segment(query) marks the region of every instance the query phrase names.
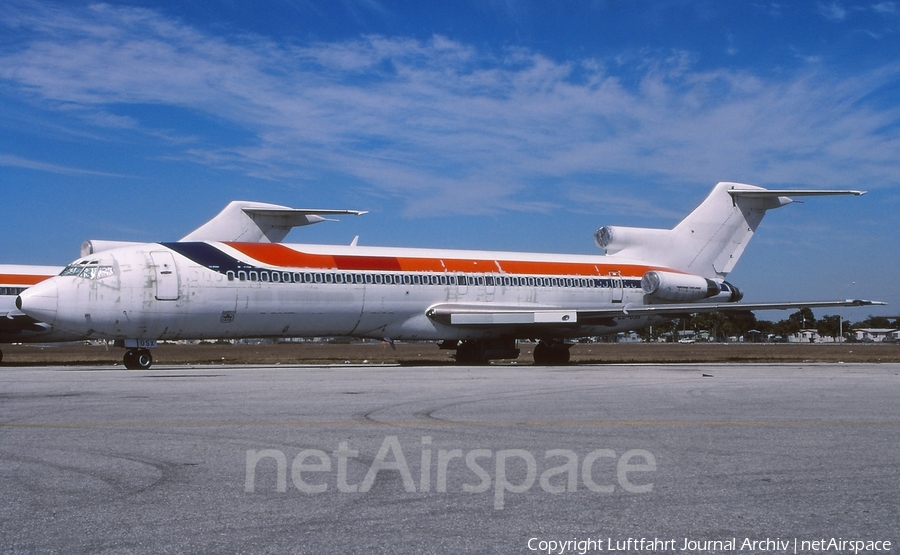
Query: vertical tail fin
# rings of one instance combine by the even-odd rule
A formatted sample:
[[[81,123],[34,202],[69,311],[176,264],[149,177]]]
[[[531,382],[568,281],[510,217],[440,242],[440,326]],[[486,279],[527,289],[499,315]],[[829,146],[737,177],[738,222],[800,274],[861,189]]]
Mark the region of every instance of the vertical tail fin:
[[[700,205],[671,230],[612,226],[599,228],[595,236],[598,246],[606,249],[608,255],[644,261],[708,278],[724,278],[734,267],[767,211],[794,202],[791,197],[831,195],[861,195],[865,192],[844,190],[770,190],[747,184],[720,182]]]

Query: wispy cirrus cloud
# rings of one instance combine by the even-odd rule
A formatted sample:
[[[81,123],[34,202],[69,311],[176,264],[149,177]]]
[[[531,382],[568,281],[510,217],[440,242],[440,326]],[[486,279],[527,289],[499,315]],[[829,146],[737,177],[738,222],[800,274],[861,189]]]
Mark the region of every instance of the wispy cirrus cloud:
[[[99,177],[122,178],[134,178],[134,176],[92,170],[76,167],[59,165],[25,158],[14,155],[0,153],[0,166],[20,168],[53,173],[64,175],[86,175]]]
[[[830,187],[887,187],[898,173],[898,107],[872,99],[900,79],[900,63],[853,75],[834,75],[814,65],[797,74],[774,77],[729,69],[698,71],[685,53],[646,52],[629,62],[590,58],[559,61],[523,48],[491,53],[440,35],[426,41],[375,35],[337,43],[296,44],[247,35],[215,36],[151,10],[100,5],[87,8],[1,11],[0,20],[21,38],[0,52],[0,78],[8,89],[46,109],[73,112],[96,131],[144,133],[170,145],[171,155],[265,179],[355,188],[374,196],[401,199],[409,213],[487,213],[504,210],[548,211],[561,203],[596,198],[583,192],[586,185],[640,179],[671,185],[694,183],[704,189],[717,180],[739,180],[769,184],[798,183]],[[195,121],[212,122],[210,131],[191,124],[163,128],[140,112],[146,106],[183,111]],[[836,16],[838,4],[821,5]]]
[[[827,19],[834,21],[841,21],[845,19],[847,15],[847,10],[837,2],[833,2],[827,3],[819,3],[818,6],[819,12]]]

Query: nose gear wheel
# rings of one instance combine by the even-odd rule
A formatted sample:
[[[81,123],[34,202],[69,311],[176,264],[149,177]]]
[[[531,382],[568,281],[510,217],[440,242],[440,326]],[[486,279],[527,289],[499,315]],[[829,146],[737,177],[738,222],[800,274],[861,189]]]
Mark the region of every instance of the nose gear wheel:
[[[123,358],[124,365],[127,369],[134,370],[145,370],[150,368],[153,360],[150,351],[146,349],[128,349]]]

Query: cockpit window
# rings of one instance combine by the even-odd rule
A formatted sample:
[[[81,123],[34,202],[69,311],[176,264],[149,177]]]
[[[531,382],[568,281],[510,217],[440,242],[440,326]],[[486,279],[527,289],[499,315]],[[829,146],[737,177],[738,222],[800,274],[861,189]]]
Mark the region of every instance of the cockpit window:
[[[73,264],[66,267],[60,274],[60,276],[77,276],[86,279],[103,279],[114,275],[114,270],[112,265],[99,265],[94,260],[91,264],[81,263]]]

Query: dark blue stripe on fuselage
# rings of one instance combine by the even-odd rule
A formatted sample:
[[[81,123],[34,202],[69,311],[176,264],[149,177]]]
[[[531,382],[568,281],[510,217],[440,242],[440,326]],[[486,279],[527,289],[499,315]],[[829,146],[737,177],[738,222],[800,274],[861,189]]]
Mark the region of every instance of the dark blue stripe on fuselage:
[[[200,265],[222,274],[232,271],[258,269],[254,266],[240,261],[209,244],[204,242],[169,242],[160,244],[184,256]]]

